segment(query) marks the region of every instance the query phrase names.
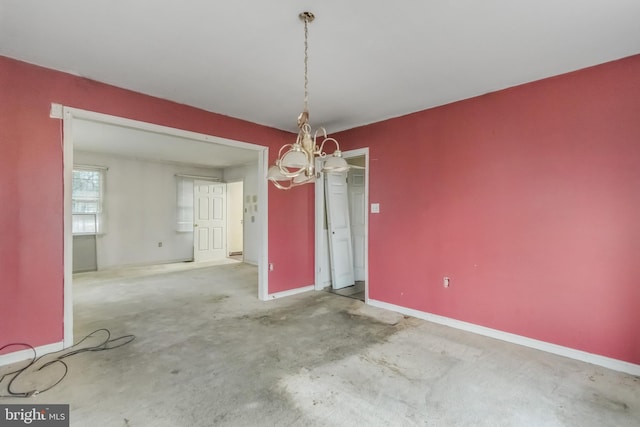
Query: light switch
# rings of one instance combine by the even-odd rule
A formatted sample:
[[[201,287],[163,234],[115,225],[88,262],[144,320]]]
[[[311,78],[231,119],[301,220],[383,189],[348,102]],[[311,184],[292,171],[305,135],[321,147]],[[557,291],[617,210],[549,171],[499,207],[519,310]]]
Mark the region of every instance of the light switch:
[[[379,203],[372,203],[371,206],[371,213],[380,213],[380,207]]]

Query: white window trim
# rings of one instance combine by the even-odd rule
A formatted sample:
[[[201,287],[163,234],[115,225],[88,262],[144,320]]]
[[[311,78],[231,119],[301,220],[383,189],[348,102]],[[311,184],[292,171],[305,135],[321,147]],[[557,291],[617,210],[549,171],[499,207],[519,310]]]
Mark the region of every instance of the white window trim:
[[[105,225],[106,221],[105,210],[105,199],[106,177],[106,172],[109,168],[104,166],[90,165],[74,164],[72,172],[78,170],[100,172],[100,209],[98,213],[94,214],[96,218],[96,232],[72,232],[72,236],[95,235],[97,236],[105,234]],[[72,217],[75,215],[90,215],[92,214],[72,213]],[[72,228],[73,226],[73,219],[72,221]],[[72,199],[73,201],[73,194]]]

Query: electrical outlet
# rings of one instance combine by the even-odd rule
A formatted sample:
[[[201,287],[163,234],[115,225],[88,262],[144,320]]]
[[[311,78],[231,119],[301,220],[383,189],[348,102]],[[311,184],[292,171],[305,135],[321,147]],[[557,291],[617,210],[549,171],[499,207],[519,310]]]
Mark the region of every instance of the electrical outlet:
[[[443,280],[443,287],[445,288],[449,288],[450,286],[450,278],[448,277],[444,277]]]

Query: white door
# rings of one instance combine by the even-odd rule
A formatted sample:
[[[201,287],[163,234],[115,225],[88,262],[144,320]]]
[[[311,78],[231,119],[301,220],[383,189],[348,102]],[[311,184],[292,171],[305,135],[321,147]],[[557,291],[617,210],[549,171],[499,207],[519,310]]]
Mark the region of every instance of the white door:
[[[207,181],[194,181],[194,261],[198,262],[224,259],[226,256],[226,184],[206,182]]]
[[[354,263],[354,275],[356,281],[365,281],[365,223],[366,219],[365,216],[367,212],[365,202],[365,170],[352,168],[348,172],[349,209],[352,238]]]
[[[326,198],[327,218],[329,233],[329,246],[332,287],[335,289],[343,288],[354,284],[354,279],[353,256],[349,212],[348,192],[346,179],[347,173],[344,172],[340,173],[325,173],[326,180],[325,184]]]

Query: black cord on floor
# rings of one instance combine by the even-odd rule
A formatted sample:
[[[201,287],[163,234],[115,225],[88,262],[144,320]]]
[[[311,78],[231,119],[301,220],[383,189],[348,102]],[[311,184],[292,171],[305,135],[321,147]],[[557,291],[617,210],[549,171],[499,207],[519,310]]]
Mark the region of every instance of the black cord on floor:
[[[29,344],[21,343],[13,343],[0,347],[0,351],[8,347],[17,346],[25,347],[34,352],[30,362],[25,366],[12,372],[5,374],[0,377],[0,385],[6,377],[11,377],[7,386],[7,395],[0,395],[0,397],[22,397],[24,398],[47,391],[59,384],[66,376],[68,372],[68,365],[62,360],[74,355],[90,351],[101,351],[114,349],[126,345],[135,339],[135,335],[125,335],[117,338],[111,339],[111,332],[107,329],[98,329],[89,334],[72,346],[66,349],[56,352],[48,353],[38,357],[35,348]],[[13,384],[16,379],[55,365],[60,363],[64,368],[64,373],[53,384],[40,389],[36,389],[25,392],[19,392],[12,389]],[[99,344],[80,348],[79,347],[84,341],[97,335],[99,333],[106,333],[105,337]],[[50,360],[43,363],[42,366],[36,367],[37,363],[44,358],[57,355]]]

